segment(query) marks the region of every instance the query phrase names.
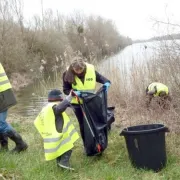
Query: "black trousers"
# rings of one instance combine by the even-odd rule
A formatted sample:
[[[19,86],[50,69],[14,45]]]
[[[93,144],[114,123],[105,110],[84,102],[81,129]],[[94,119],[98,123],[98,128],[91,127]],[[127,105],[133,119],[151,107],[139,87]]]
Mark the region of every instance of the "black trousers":
[[[80,105],[76,104],[72,104],[72,106],[74,110],[74,112],[76,116],[79,123],[81,138],[82,136],[83,143],[84,145],[84,130],[83,117],[84,119],[83,115]]]

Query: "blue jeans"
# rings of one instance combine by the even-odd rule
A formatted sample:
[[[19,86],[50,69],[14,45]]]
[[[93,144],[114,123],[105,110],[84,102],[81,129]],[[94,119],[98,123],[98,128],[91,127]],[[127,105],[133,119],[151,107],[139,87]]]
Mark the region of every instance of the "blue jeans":
[[[5,133],[12,130],[12,129],[11,125],[6,122],[7,114],[7,110],[3,112],[0,112],[0,133]]]

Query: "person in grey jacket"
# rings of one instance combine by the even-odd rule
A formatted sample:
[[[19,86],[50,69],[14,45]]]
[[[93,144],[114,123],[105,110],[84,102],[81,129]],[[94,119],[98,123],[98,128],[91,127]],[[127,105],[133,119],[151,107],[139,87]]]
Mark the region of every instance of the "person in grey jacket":
[[[15,142],[16,145],[12,152],[16,152],[18,153],[27,149],[28,147],[28,145],[23,140],[19,133],[6,121],[8,110],[11,106],[14,106],[17,102],[13,92],[12,87],[7,76],[3,67],[1,63],[0,64],[0,139],[1,149],[4,150],[8,150],[8,138]]]
[[[56,159],[57,165],[59,167],[69,170],[73,170],[75,169],[70,166],[70,159],[74,145],[74,143],[78,140],[79,136],[74,126],[65,111],[70,105],[70,101],[72,100],[72,95],[70,91],[70,94],[64,98],[63,99],[63,95],[61,91],[57,89],[52,89],[48,94],[48,103],[44,106],[39,114],[36,118],[34,122],[34,124],[44,141],[44,147],[45,157],[47,161],[50,160]]]

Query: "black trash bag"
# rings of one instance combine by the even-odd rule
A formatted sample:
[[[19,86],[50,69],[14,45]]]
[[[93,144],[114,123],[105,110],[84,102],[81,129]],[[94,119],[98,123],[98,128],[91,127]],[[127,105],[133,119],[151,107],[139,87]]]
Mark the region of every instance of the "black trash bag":
[[[87,118],[87,121],[85,117],[83,122],[84,126],[84,133],[85,131],[84,138],[84,143],[85,149],[87,156],[92,156],[101,153],[107,148],[108,142],[108,138],[107,133],[108,129],[107,116],[107,94],[102,87],[96,94],[90,93],[82,93],[83,104],[81,105],[85,114]]]
[[[109,132],[111,129],[111,125],[115,120],[114,113],[115,107],[113,106],[109,106],[111,107],[107,107],[107,120],[108,128],[107,126]]]
[[[111,129],[111,125],[115,120],[114,114],[115,106],[111,106],[107,107],[107,128],[109,132]],[[104,89],[102,86],[97,92],[97,93],[103,91]],[[106,107],[107,105],[107,93],[105,93],[105,97]]]

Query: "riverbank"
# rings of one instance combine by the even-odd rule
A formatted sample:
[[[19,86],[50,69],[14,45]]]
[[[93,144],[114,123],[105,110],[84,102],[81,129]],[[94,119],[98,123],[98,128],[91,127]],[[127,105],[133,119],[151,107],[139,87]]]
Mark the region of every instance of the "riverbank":
[[[62,170],[56,166],[56,161],[45,162],[44,157],[42,139],[36,130],[33,124],[33,119],[27,120],[22,118],[18,123],[14,122],[13,125],[17,130],[22,135],[29,145],[29,147],[27,151],[20,154],[14,154],[2,152],[0,154],[0,171],[1,179],[7,179],[30,180],[39,180],[60,179],[73,180],[71,179],[86,180],[153,180],[163,180],[167,179],[178,180],[180,176],[180,148],[178,147],[180,143],[179,135],[175,135],[174,133],[168,133],[166,137],[167,147],[167,166],[163,170],[158,173],[155,173],[151,171],[138,170],[131,166],[128,155],[125,142],[123,137],[119,136],[120,129],[113,126],[113,127],[109,135],[109,143],[108,147],[101,157],[86,157],[83,153],[82,143],[80,139],[78,141],[75,145],[74,151],[71,159],[71,163],[75,170],[74,172],[70,172]],[[10,149],[12,149],[14,145],[10,140]],[[78,126],[73,118],[76,127],[78,130]]]
[[[33,83],[33,79],[29,74],[23,73],[12,73],[10,79],[11,84],[13,88],[13,90],[15,90],[17,92],[25,88],[29,85]]]

